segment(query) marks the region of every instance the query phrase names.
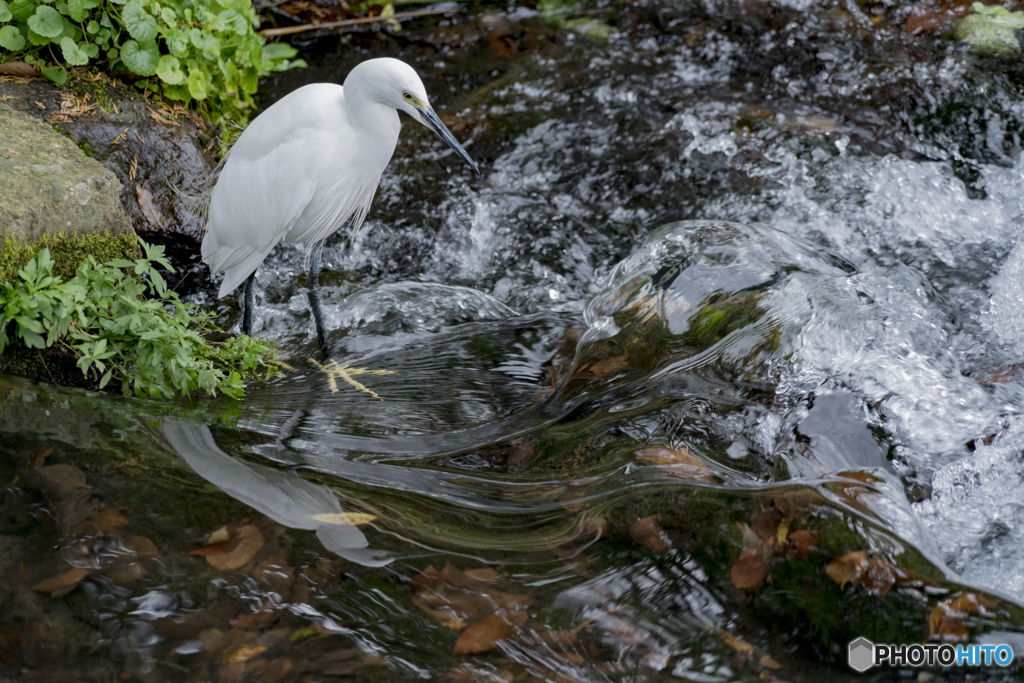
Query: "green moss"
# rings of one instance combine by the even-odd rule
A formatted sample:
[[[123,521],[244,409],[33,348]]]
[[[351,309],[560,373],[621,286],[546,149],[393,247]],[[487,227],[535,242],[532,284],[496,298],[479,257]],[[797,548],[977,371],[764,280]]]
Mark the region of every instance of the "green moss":
[[[84,140],[80,142],[74,138],[70,131],[55,125],[54,130],[63,135],[80,148],[87,157],[94,158],[96,152],[92,149],[87,140]]]
[[[78,97],[83,99],[88,97],[91,102],[94,103],[108,113],[113,112],[116,110],[113,104],[113,99],[108,84],[100,80],[94,81],[87,81],[77,77],[66,85],[66,89]]]
[[[734,294],[719,292],[714,293],[701,302],[699,312],[692,318],[689,330],[681,336],[682,342],[703,350],[717,343],[733,331],[755,323],[765,314],[759,304],[765,293],[760,291],[745,291]]]
[[[87,140],[85,140],[76,143],[77,145],[88,157],[93,158],[95,155],[95,151],[91,147]]]
[[[44,248],[48,248],[55,263],[54,274],[63,279],[68,280],[74,277],[79,264],[90,254],[100,263],[116,258],[135,259],[141,254],[136,235],[132,232],[109,232],[81,234],[69,233],[53,233],[45,235],[35,242],[25,242],[8,235],[3,236],[2,247],[0,251],[0,282],[12,281],[21,269]]]

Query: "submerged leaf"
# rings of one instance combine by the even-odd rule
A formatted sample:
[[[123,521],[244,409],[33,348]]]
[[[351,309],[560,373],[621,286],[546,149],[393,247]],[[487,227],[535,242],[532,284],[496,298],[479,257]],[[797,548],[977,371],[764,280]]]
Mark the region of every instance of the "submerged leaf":
[[[631,536],[635,542],[652,550],[662,551],[668,548],[668,538],[664,531],[657,522],[661,515],[657,514],[636,520],[631,526],[629,531]]]
[[[80,568],[74,568],[68,571],[40,582],[32,586],[32,590],[39,592],[47,592],[51,593],[51,597],[59,597],[70,592],[90,573],[90,569]]]
[[[244,644],[224,654],[221,661],[225,664],[237,664],[244,663],[268,649],[264,646],[252,644]]]
[[[966,624],[968,617],[973,614],[981,614],[996,609],[1001,601],[997,599],[988,599],[979,593],[963,593],[955,597],[940,602],[931,612],[928,619],[930,636],[929,640],[939,640],[947,642],[957,642],[967,640],[969,633]]]
[[[775,536],[769,536],[767,540],[758,535],[750,526],[740,523],[739,527],[743,543],[743,548],[737,561],[731,568],[730,577],[734,586],[742,590],[752,588],[758,585],[766,578],[774,560],[775,542]]]
[[[207,562],[215,569],[222,571],[229,571],[238,569],[249,563],[265,543],[264,537],[256,527],[250,524],[246,524],[235,530],[231,540],[224,545],[222,551],[217,553],[206,555]]]
[[[517,628],[525,624],[528,616],[526,611],[522,609],[511,609],[501,613],[496,613],[469,627],[463,632],[453,648],[453,654],[465,654],[485,652],[491,650],[504,640],[512,636]]]
[[[660,446],[654,446],[643,450],[635,456],[640,460],[645,460],[654,464],[661,470],[689,479],[711,483],[716,483],[715,479],[707,465],[689,452],[688,448],[677,449]]]

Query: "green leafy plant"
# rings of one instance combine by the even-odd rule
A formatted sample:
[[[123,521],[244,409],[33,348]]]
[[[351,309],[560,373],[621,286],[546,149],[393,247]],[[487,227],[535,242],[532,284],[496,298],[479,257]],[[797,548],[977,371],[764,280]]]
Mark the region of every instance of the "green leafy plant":
[[[1015,29],[1024,29],[1024,12],[1011,12],[1004,7],[996,6],[986,6],[976,1],[973,5],[973,12],[958,22],[953,33],[954,38],[967,42],[975,51],[994,56],[1011,57],[1021,54],[1021,46],[1015,34]]]
[[[100,265],[90,255],[81,263],[74,278],[66,282],[54,276],[49,250],[45,248],[19,272],[17,281],[0,283],[0,354],[15,339],[31,349],[55,348],[73,356],[84,375],[97,378],[101,389],[113,380],[119,381],[124,395],[163,397],[200,390],[240,398],[244,393],[244,380],[271,377],[281,372],[269,363],[274,359],[271,344],[244,336],[233,337],[222,343],[209,342],[203,335],[218,331],[209,314],[179,299],[156,270],[157,265],[170,268],[163,256],[164,247],[142,244],[146,257],[135,260],[115,259]]]
[[[110,72],[128,71],[141,78],[135,83],[179,102],[204,104],[215,122],[244,122],[252,105],[260,75],[306,64],[301,60],[293,60],[298,51],[286,43],[265,44],[255,29],[259,22],[249,0],[0,0],[0,56],[6,55],[5,62],[20,59],[39,67],[44,76],[62,85],[69,77],[64,65],[77,66],[99,63]]]

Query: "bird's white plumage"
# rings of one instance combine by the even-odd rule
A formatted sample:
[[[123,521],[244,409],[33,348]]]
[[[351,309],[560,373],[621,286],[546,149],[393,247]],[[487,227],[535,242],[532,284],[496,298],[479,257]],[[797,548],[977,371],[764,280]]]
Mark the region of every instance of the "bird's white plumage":
[[[274,104],[250,124],[229,152],[211,196],[208,228],[202,244],[202,256],[213,272],[226,272],[218,297],[232,293],[261,263],[279,242],[314,244],[347,224],[357,229],[367,213],[382,172],[394,152],[400,128],[398,108],[424,122],[412,101],[429,106],[421,80],[409,66],[395,59],[376,59],[361,63],[350,73],[343,86],[322,83],[304,86]]]

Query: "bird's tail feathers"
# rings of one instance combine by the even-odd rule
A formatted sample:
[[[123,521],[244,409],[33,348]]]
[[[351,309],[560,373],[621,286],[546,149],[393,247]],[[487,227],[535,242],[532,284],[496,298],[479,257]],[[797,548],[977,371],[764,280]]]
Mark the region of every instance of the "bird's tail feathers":
[[[228,268],[224,271],[225,275],[218,292],[218,298],[223,298],[232,292],[248,278],[259,266],[266,257],[266,253],[262,253],[253,249],[251,254],[236,265]]]

